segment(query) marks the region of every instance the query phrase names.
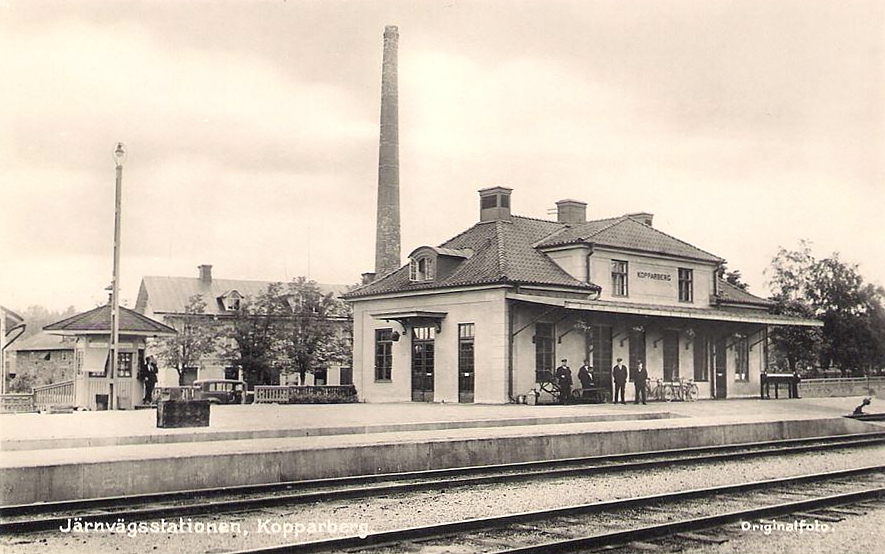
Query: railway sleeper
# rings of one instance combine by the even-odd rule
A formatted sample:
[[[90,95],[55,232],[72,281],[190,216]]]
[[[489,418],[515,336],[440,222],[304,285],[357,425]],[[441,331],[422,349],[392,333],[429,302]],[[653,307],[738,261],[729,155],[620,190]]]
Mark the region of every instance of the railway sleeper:
[[[826,522],[839,522],[844,521],[845,516],[829,515],[823,513],[815,512],[799,512],[792,515],[795,517],[807,519],[814,519]]]

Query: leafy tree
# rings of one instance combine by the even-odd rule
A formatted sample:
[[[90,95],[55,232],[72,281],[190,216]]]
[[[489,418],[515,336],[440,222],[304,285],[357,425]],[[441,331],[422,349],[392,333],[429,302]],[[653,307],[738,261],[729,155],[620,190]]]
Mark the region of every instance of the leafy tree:
[[[241,368],[243,377],[251,390],[256,385],[268,385],[278,383],[278,373],[275,368],[278,354],[276,327],[282,316],[280,299],[283,286],[279,283],[271,283],[267,290],[256,298],[248,298],[241,301],[239,308],[234,312],[231,324],[225,334],[228,341],[222,348],[224,358],[232,365]]]
[[[799,250],[791,251],[781,248],[772,261],[770,286],[779,311],[786,314],[817,317],[824,322],[824,329],[776,328],[772,335],[772,340],[780,355],[791,361],[791,369],[795,368],[794,362],[807,363],[812,355],[818,359],[822,367],[838,366],[844,374],[850,370],[856,372],[881,367],[885,361],[885,309],[883,303],[885,292],[882,288],[864,283],[857,266],[842,262],[837,252],[827,259],[816,260],[811,253],[810,243],[802,240]]]
[[[778,367],[789,368],[790,372],[795,372],[801,368],[812,367],[816,366],[819,360],[820,348],[822,341],[822,333],[820,328],[813,328],[789,326],[776,326],[771,329],[769,336],[773,349],[772,354],[773,361]],[[808,319],[812,319],[816,316],[813,308],[806,302],[802,300],[780,298],[772,311],[776,314]]]
[[[183,384],[185,368],[197,367],[202,358],[216,351],[217,345],[217,331],[212,319],[205,314],[206,304],[201,295],[197,294],[190,297],[182,315],[166,321],[179,332],[176,336],[160,338],[157,343],[158,348],[157,353],[160,359],[177,370],[179,377],[179,385]]]
[[[347,333],[350,328],[350,306],[333,297],[332,293],[324,294],[315,281],[309,281],[303,277],[298,277],[286,285],[281,291],[277,299],[284,317],[278,321],[276,336],[282,361],[289,362],[282,369],[286,372],[298,372],[301,384],[305,382],[306,374],[332,363],[344,363],[350,354],[351,335]]]
[[[725,272],[725,280],[730,284],[745,291],[749,290],[749,285],[742,280],[742,275],[739,269]]]

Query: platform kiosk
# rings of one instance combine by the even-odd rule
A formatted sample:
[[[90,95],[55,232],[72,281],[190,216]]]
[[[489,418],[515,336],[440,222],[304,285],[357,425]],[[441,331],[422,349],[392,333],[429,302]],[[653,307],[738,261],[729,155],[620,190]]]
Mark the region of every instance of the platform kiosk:
[[[765,399],[770,399],[770,389],[773,384],[774,387],[775,399],[779,399],[779,385],[785,385],[788,392],[788,398],[799,398],[798,386],[801,379],[798,373],[770,373],[762,372],[760,379],[760,398]]]
[[[43,328],[47,333],[74,337],[76,374],[73,380],[72,397],[66,403],[91,410],[124,409],[134,409],[141,401],[144,395],[144,384],[139,375],[144,365],[146,342],[148,338],[176,335],[176,330],[125,307],[120,307],[120,339],[116,373],[110,370],[111,305],[104,305],[49,325]]]

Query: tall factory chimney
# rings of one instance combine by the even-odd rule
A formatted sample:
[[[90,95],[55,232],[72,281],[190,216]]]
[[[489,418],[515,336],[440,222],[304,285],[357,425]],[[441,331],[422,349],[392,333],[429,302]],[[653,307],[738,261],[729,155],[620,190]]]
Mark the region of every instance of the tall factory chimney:
[[[400,267],[400,225],[398,135],[398,101],[397,68],[398,28],[394,26],[386,26],[384,33],[380,126],[380,134],[376,236],[375,274],[379,277]]]

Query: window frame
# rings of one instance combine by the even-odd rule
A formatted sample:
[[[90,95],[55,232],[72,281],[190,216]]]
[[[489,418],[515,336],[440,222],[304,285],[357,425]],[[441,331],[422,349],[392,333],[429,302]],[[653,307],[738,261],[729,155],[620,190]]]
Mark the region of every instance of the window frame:
[[[680,302],[693,303],[693,269],[689,268],[678,268],[678,298]]]
[[[393,348],[393,328],[379,328],[375,329],[374,370],[374,381],[378,383],[392,383]],[[379,348],[384,351],[379,352]]]
[[[433,256],[423,255],[418,257],[410,259],[409,279],[413,282],[422,282],[433,281],[435,277],[435,260]]]
[[[621,260],[611,259],[611,266],[612,290],[612,297],[629,297],[629,261]]]

